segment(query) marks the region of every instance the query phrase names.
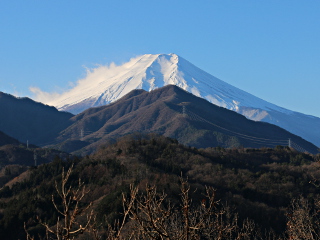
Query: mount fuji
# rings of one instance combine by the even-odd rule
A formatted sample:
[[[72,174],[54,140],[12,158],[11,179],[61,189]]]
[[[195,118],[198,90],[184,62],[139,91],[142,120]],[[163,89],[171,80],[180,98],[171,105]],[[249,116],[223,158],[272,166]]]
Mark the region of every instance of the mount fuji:
[[[147,54],[132,59],[128,62],[120,66],[101,67],[93,70],[88,73],[88,78],[79,81],[77,86],[59,96],[46,104],[54,106],[60,110],[77,114],[89,108],[105,105],[119,99],[134,89],[142,89],[148,91],[171,84],[179,87],[218,106],[223,107],[241,114],[254,121],[262,121],[277,125],[295,134],[300,136],[318,146],[320,146],[320,118],[304,114],[286,109],[265,101],[231,85],[207,73],[176,54]]]

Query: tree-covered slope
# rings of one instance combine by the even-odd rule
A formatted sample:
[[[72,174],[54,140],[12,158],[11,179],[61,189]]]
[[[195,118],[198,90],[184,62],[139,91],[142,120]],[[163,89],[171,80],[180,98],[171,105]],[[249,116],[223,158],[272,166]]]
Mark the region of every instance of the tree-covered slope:
[[[16,138],[21,142],[26,143],[39,144],[43,145],[52,141],[60,131],[67,127],[69,123],[68,121],[73,115],[66,112],[59,112],[56,108],[36,102],[28,98],[17,98],[11,95],[1,92],[0,93],[0,130],[12,137]]]
[[[144,190],[146,185],[156,185],[158,192],[165,192],[172,204],[178,207],[180,203],[179,176],[187,177],[191,187],[191,195],[195,206],[202,201],[205,186],[213,186],[216,190],[216,198],[220,199],[220,203],[226,203],[238,212],[240,222],[247,217],[254,220],[261,230],[269,232],[273,229],[278,234],[285,233],[287,220],[286,215],[288,206],[293,198],[302,196],[312,201],[319,192],[318,188],[310,182],[320,177],[318,162],[318,156],[300,153],[294,150],[285,147],[254,149],[241,148],[227,149],[219,147],[215,148],[198,149],[181,145],[175,140],[161,136],[151,135],[146,136],[136,135],[125,137],[110,145],[104,145],[92,155],[79,159],[65,161],[58,158],[53,162],[30,169],[28,177],[10,187],[5,187],[0,190],[0,233],[1,239],[11,239],[24,238],[26,233],[23,228],[24,221],[29,233],[35,235],[44,233],[44,229],[39,224],[39,219],[45,221],[50,225],[54,225],[59,214],[55,210],[51,200],[53,195],[59,205],[59,198],[54,187],[54,182],[61,183],[61,173],[63,168],[68,169],[71,164],[75,164],[69,183],[76,187],[79,177],[90,192],[83,198],[82,204],[93,203],[93,210],[100,227],[99,234],[106,232],[107,222],[112,223],[116,219],[121,218],[122,204],[122,193],[128,194],[130,183]]]
[[[135,90],[117,101],[105,106],[89,109],[75,116],[70,120],[74,122],[60,133],[59,137],[55,140],[59,143],[53,146],[61,150],[81,154],[87,154],[93,151],[98,146],[105,141],[119,138],[119,137],[137,132],[144,133],[155,133],[177,139],[180,143],[198,148],[215,147],[219,146],[224,147],[251,147],[255,148],[264,147],[274,147],[277,145],[288,145],[289,141],[312,153],[317,153],[317,147],[301,138],[277,126],[266,123],[252,121],[237,113],[215,105],[201,98],[195,96],[174,85],[169,85],[150,92],[139,90]]]

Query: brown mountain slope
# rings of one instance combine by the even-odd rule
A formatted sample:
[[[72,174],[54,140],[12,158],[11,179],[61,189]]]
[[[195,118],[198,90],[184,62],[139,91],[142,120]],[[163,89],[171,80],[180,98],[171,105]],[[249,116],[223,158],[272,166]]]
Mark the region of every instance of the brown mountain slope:
[[[114,139],[124,135],[137,132],[144,133],[154,132],[159,134],[178,139],[180,143],[196,147],[212,147],[216,146],[231,147],[273,147],[277,145],[287,145],[289,140],[293,143],[298,145],[310,152],[314,153],[318,150],[314,145],[276,126],[270,124],[252,121],[247,119],[241,115],[223,108],[216,106],[201,98],[199,98],[173,85],[169,85],[150,92],[139,90],[135,90],[116,102],[106,106],[90,109],[71,118],[72,124],[62,132],[56,140],[61,144],[55,146],[63,150],[75,152],[81,149],[82,153],[88,153],[96,147],[107,140]]]

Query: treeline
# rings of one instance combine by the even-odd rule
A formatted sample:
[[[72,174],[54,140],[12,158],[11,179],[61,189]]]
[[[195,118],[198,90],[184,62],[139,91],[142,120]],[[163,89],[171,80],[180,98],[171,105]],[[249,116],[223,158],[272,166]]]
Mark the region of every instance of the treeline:
[[[103,146],[92,155],[81,158],[71,157],[65,160],[58,157],[50,163],[30,168],[24,179],[18,181],[10,187],[6,186],[0,190],[0,239],[25,239],[28,234],[36,239],[46,239],[46,229],[44,223],[51,227],[56,226],[58,217],[63,218],[56,208],[63,209],[63,202],[54,185],[61,186],[63,169],[73,168],[68,179],[68,186],[76,189],[80,178],[86,190],[79,207],[91,205],[79,218],[85,218],[92,209],[95,223],[96,237],[107,239],[111,230],[116,234],[114,222],[123,220],[123,196],[129,201],[132,197],[132,189],[130,184],[140,190],[135,199],[142,204],[152,186],[156,186],[155,200],[159,198],[163,192],[166,196],[162,203],[162,211],[171,206],[179,210],[173,212],[184,212],[179,206],[183,205],[181,183],[181,178],[188,181],[190,202],[190,213],[197,215],[196,209],[202,206],[209,207],[210,198],[206,197],[206,186],[214,190],[215,210],[210,218],[214,222],[214,215],[219,211],[233,216],[232,228],[238,230],[220,239],[232,239],[241,232],[245,233],[243,226],[250,226],[252,235],[238,239],[268,239],[285,239],[293,236],[287,224],[297,224],[292,217],[296,212],[292,209],[307,203],[309,207],[303,211],[306,215],[311,216],[311,211],[317,209],[319,189],[316,180],[320,179],[319,156],[296,152],[295,150],[284,147],[253,149],[236,148],[232,149],[217,148],[197,149],[179,144],[176,140],[154,135],[132,135],[120,139],[115,143]],[[133,208],[125,222],[122,234],[129,234],[131,225],[138,229],[133,220],[135,215]],[[186,223],[184,217],[173,214],[181,225],[176,228],[183,228]],[[77,239],[94,239],[82,233]],[[292,200],[300,201],[298,205],[292,205]],[[144,239],[141,231],[138,239]],[[227,215],[221,219],[227,221]],[[204,236],[200,239],[211,239]],[[316,219],[311,219],[310,225]]]

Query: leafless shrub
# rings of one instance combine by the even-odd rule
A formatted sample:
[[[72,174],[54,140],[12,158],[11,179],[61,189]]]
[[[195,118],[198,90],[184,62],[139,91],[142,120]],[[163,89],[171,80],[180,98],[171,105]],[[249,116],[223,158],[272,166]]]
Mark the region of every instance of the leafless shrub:
[[[181,202],[180,206],[173,206],[170,202],[166,201],[167,195],[164,193],[158,193],[155,186],[146,186],[146,194],[138,194],[137,188],[131,187],[131,194],[129,198],[123,198],[124,208],[124,217],[123,221],[128,218],[128,222],[124,233],[124,222],[110,235],[108,239],[167,239],[169,240],[196,239],[254,239],[256,229],[254,223],[250,221],[244,221],[242,227],[238,226],[238,220],[237,215],[231,213],[229,207],[221,207],[215,199],[215,190],[211,187],[206,187],[206,193],[204,198],[201,202],[198,207],[193,207],[190,197],[190,187],[186,180],[181,179]]]
[[[129,196],[123,195],[123,215],[121,221],[117,221],[112,225],[108,225],[107,231],[103,233],[100,226],[97,222],[92,210],[90,210],[92,203],[84,207],[80,207],[80,202],[88,192],[87,192],[83,183],[79,180],[78,187],[74,188],[67,185],[72,170],[72,166],[67,172],[62,171],[62,182],[60,187],[55,182],[55,188],[62,201],[62,208],[58,207],[52,195],[52,202],[56,210],[60,215],[56,222],[55,226],[49,226],[46,222],[38,221],[46,228],[46,235],[44,239],[57,239],[61,240],[80,239],[93,239],[97,240],[102,239],[102,235],[108,240],[137,239],[141,240],[152,239],[182,240],[205,239],[230,240],[262,239],[258,233],[255,225],[252,221],[246,220],[240,225],[237,214],[234,214],[228,206],[223,206],[220,202],[216,200],[216,191],[211,187],[206,187],[204,196],[201,202],[195,207],[190,197],[190,186],[187,181],[181,178],[180,195],[180,205],[174,205],[169,202],[165,193],[158,193],[156,186],[146,186],[145,194],[139,193],[138,188],[131,186]],[[26,231],[28,240],[34,240],[34,238]],[[85,233],[83,237],[79,237],[81,233]]]
[[[307,240],[320,239],[319,211],[320,209],[319,207],[320,201],[319,199],[316,199],[315,204],[315,209],[311,209],[308,201],[301,197],[296,199],[291,202],[290,211],[287,215],[288,219],[287,224],[287,230],[288,238],[294,240],[299,239],[303,240]]]
[[[79,178],[78,187],[74,188],[71,186],[67,186],[68,181],[73,169],[73,164],[66,173],[63,168],[62,175],[62,181],[60,187],[56,181],[55,183],[55,189],[62,201],[62,208],[59,207],[54,199],[54,195],[52,195],[52,202],[56,210],[60,216],[57,220],[55,226],[49,226],[48,223],[39,220],[39,223],[45,227],[46,231],[46,235],[45,239],[49,239],[68,240],[73,239],[80,234],[84,233],[85,231],[89,231],[89,227],[91,227],[93,223],[93,209],[85,216],[83,216],[91,206],[91,203],[84,207],[80,207],[80,203],[84,197],[88,192],[85,187],[83,182]],[[34,239],[26,230],[28,240]]]

